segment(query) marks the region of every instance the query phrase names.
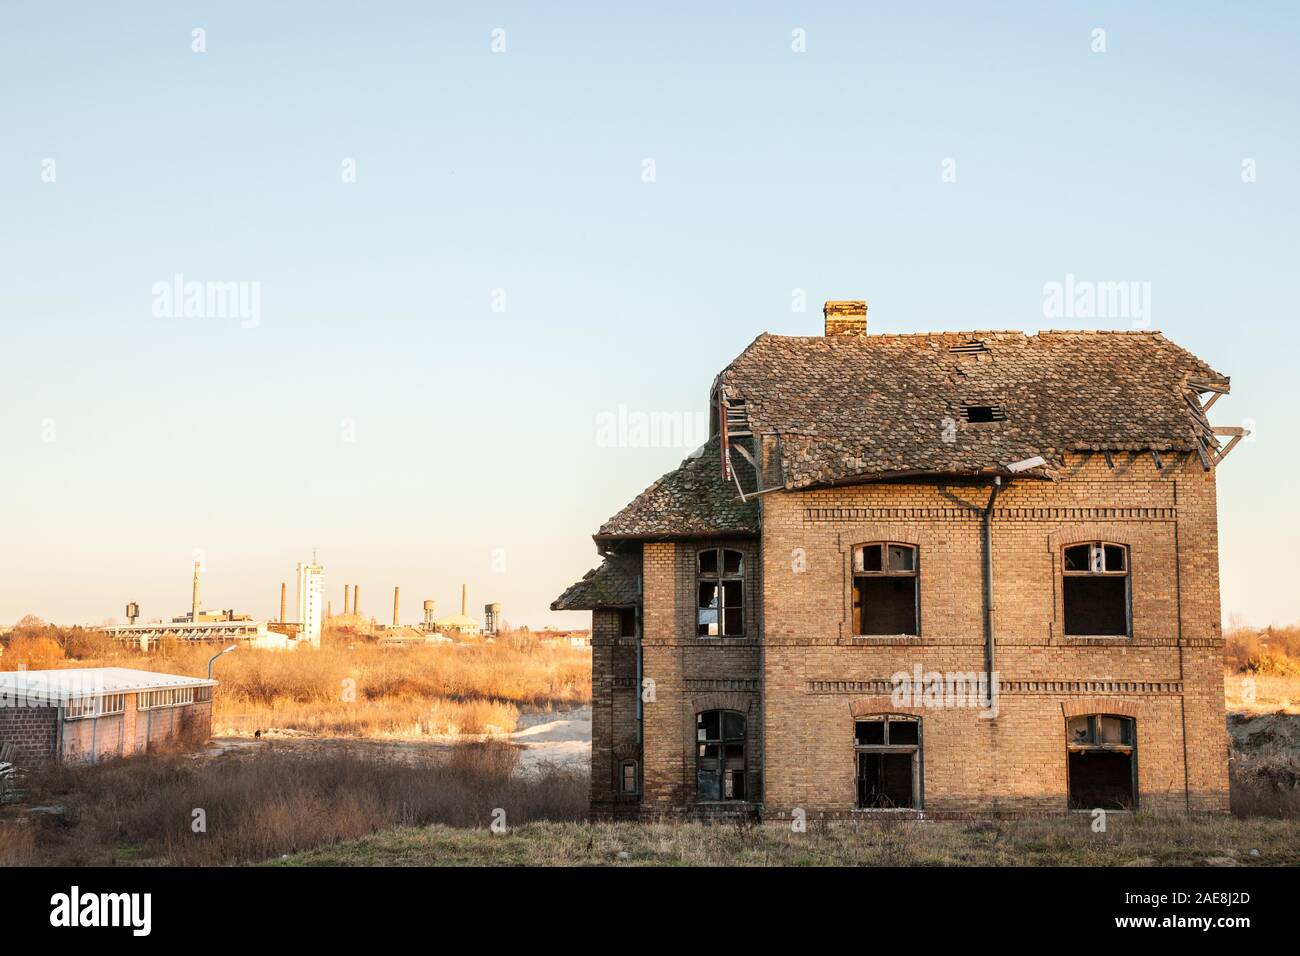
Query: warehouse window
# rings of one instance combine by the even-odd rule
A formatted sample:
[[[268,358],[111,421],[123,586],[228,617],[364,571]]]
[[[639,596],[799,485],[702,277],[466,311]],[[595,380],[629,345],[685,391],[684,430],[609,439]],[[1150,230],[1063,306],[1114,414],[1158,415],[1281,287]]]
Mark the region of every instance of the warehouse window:
[[[1063,566],[1064,633],[1073,636],[1128,636],[1130,632],[1130,600],[1129,549],[1124,545],[1101,542],[1091,542],[1067,546],[1063,552]]]
[[[854,633],[860,635],[915,635],[919,633],[918,576],[917,548],[913,545],[885,542],[874,542],[854,547],[853,552],[853,611]]]
[[[857,763],[857,808],[862,809],[920,808],[921,752],[920,719],[913,716],[882,714],[859,718],[855,722],[855,751]]]
[[[183,688],[170,688],[143,692],[138,695],[137,709],[143,710],[185,705],[194,702],[194,687],[185,687]]]
[[[699,551],[697,555],[697,636],[744,636],[743,610],[743,553],[737,550],[717,548]]]
[[[125,694],[107,694],[99,696],[78,698],[67,701],[64,706],[64,720],[70,720],[102,716],[109,716],[123,713],[125,708]]]
[[[737,711],[711,710],[697,713],[697,799],[701,801],[746,800],[746,756],[745,752],[746,718]]]
[[[1069,793],[1070,809],[1133,809],[1137,806],[1135,721],[1129,717],[1102,714],[1071,717],[1067,722],[1067,738]]]
[[[637,765],[636,761],[623,761],[620,767],[620,789],[623,794],[634,794],[638,792],[637,769]]]

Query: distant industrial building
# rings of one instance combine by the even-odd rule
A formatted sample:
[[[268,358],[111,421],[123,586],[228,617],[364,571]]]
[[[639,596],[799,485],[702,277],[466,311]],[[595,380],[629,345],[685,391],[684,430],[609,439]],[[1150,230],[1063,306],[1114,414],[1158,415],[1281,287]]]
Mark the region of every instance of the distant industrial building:
[[[299,563],[297,567],[297,585],[298,621],[301,625],[299,640],[309,643],[316,648],[320,648],[324,601],[324,589],[323,568],[314,562],[310,564]]]
[[[455,631],[464,636],[478,636],[482,628],[478,621],[467,615],[467,587],[463,583],[462,590],[461,613],[446,616],[435,620],[434,625],[439,632]]]
[[[286,588],[282,581],[280,620],[276,622],[257,620],[246,614],[238,614],[233,610],[203,611],[200,601],[201,563],[195,562],[193,571],[191,608],[189,612],[166,621],[136,622],[141,612],[138,603],[133,601],[126,606],[127,625],[108,625],[100,630],[109,636],[138,644],[145,651],[165,639],[201,642],[245,641],[252,647],[271,649],[291,649],[305,642],[319,649],[322,629],[324,592],[323,568],[314,561],[310,564],[299,563],[297,567],[298,622],[286,622]]]
[[[8,744],[14,764],[28,766],[51,762],[95,762],[101,758],[142,752],[164,745],[198,747],[211,736],[213,680],[114,667],[49,670],[0,671],[0,745]]]

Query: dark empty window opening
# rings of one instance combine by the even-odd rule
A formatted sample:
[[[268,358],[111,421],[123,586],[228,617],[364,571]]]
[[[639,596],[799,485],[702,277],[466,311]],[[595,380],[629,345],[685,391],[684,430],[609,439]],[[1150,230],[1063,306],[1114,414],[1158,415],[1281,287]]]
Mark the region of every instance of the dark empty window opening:
[[[858,809],[907,809],[920,807],[920,753],[921,749],[920,720],[915,717],[896,715],[876,715],[855,720],[855,742],[857,805]]]
[[[855,547],[853,551],[853,615],[854,633],[858,635],[917,635],[919,631],[917,547],[911,545],[885,542],[875,542]]]
[[[983,405],[967,404],[962,406],[963,416],[967,422],[978,423],[1000,422],[1006,419],[1005,410],[999,405]]]
[[[721,710],[698,712],[696,725],[697,739],[697,800],[702,801],[746,800],[746,755],[746,718],[740,712]]]
[[[619,624],[619,636],[623,638],[634,638],[638,636],[637,617],[637,612],[636,608],[618,608]]]
[[[1063,553],[1062,573],[1063,577],[1064,633],[1070,636],[1128,636],[1130,632],[1130,616],[1131,596],[1128,547],[1099,541],[1067,546]]]
[[[637,765],[636,761],[623,761],[620,766],[620,791],[625,794],[634,794],[638,792],[638,784]]]
[[[1067,722],[1067,737],[1069,792],[1069,808],[1074,809],[1135,809],[1137,805],[1135,722],[1132,718],[1112,715],[1088,715],[1069,718]]]
[[[697,553],[697,635],[703,637],[738,637],[744,635],[743,592],[743,552],[731,549],[708,549]]]
[[[987,344],[981,340],[969,340],[963,343],[951,346],[948,351],[957,354],[978,354],[985,353],[989,351]]]

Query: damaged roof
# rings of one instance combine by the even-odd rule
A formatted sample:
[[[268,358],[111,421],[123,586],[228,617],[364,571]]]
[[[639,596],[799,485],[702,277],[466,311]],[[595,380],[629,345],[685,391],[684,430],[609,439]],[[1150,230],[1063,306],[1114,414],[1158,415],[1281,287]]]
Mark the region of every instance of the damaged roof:
[[[1138,450],[1189,451],[1216,447],[1196,395],[1208,384],[1225,391],[1229,380],[1158,332],[1050,331],[1029,335],[1019,332],[963,332],[792,337],[761,334],[720,376],[728,401],[744,400],[753,433],[777,436],[783,487],[791,488],[908,473],[970,474],[1005,471],[1006,465],[1041,455],[1055,465],[1066,451]],[[705,456],[709,471],[720,481],[717,453]]]
[[[640,603],[642,558],[639,549],[634,553],[620,553],[607,555],[600,566],[588,572],[582,579],[565,590],[550,606],[552,611],[581,610],[627,607],[635,606]]]
[[[755,501],[743,502],[735,484],[723,477],[720,461],[720,439],[715,435],[677,468],[658,479],[624,508],[603,524],[594,537],[597,541],[619,539],[656,539],[757,534],[759,529],[758,505]]]

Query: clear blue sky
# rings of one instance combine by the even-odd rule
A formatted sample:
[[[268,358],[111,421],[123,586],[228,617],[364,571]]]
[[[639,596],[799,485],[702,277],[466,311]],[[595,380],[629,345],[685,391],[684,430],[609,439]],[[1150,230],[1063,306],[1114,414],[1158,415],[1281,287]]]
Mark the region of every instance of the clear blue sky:
[[[1259,623],[1300,619],[1296,556],[1297,265],[1299,18],[1295,4],[970,4],[590,5],[125,3],[9,4],[0,16],[0,501],[0,622],[31,612],[62,622],[105,620],[134,598],[148,618],[186,610],[191,549],[207,552],[206,604],[273,615],[280,581],[317,546],[336,611],[344,582],[361,582],[364,609],[386,618],[396,583],[411,621],[426,595],[450,612],[467,580],[473,607],[499,599],[511,623],[583,623],[585,615],[551,615],[548,602],[596,561],[590,532],[690,449],[597,447],[597,415],[618,409],[689,413],[703,408],[711,377],[759,332],[817,333],[824,298],[868,298],[876,331],[1131,325],[1127,320],[1044,320],[1043,283],[1077,278],[1151,282],[1152,325],[1234,378],[1233,394],[1214,409],[1218,424],[1254,419],[1259,438],[1235,451],[1219,473],[1224,610]],[[179,273],[190,280],[258,282],[261,320],[155,317],[151,288]],[[192,29],[206,29],[206,53],[192,52]],[[941,182],[943,160],[955,159],[957,182]],[[1094,28],[1106,30],[1106,53],[1092,53]],[[793,289],[806,290],[807,312],[791,310]],[[1245,158],[1256,161],[1257,182],[1241,182]],[[356,160],[356,183],[342,182],[343,160]],[[791,51],[793,30],[806,31],[806,53]],[[491,51],[494,29],[505,30],[505,53]]]

